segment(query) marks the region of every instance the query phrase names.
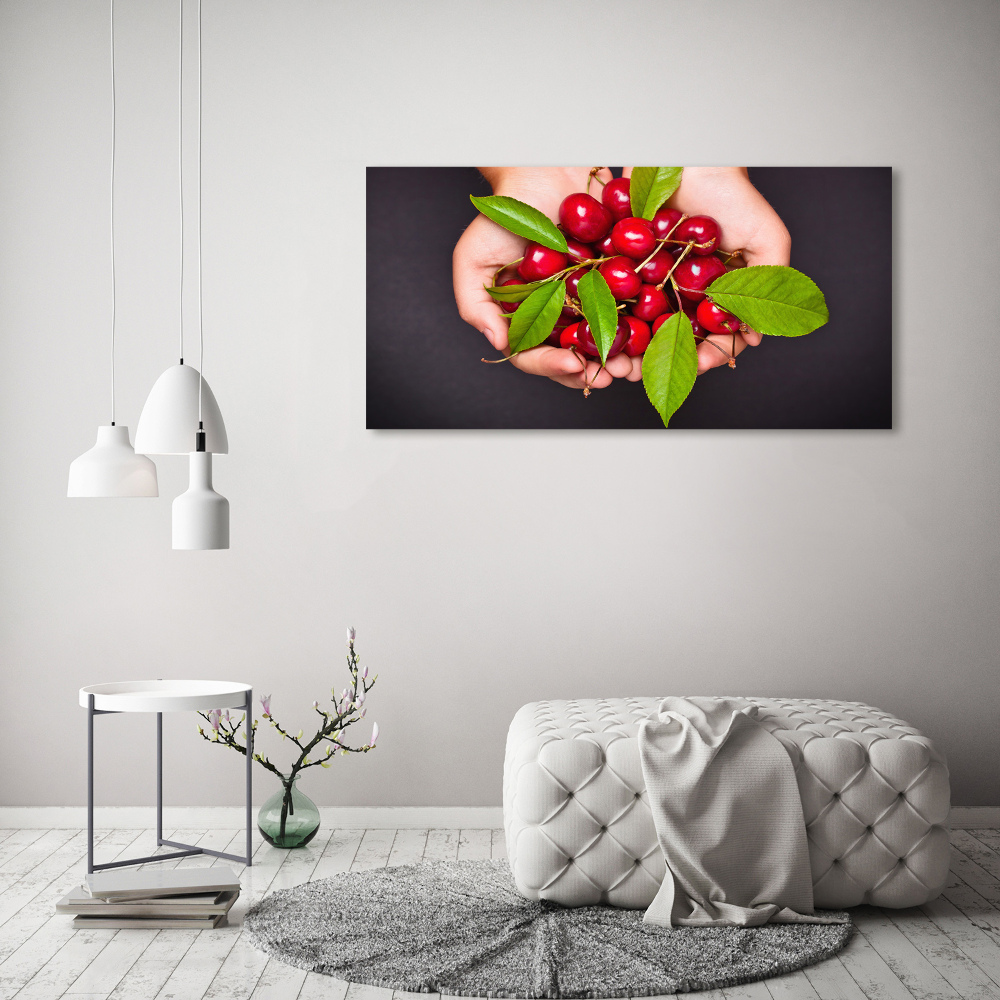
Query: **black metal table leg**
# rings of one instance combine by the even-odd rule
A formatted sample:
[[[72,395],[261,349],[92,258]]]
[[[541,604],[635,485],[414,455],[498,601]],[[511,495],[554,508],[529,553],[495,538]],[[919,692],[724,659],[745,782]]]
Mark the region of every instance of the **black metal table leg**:
[[[91,693],[88,697],[88,769],[87,814],[88,836],[88,874],[94,872],[94,793],[93,770],[93,729],[95,696]]]
[[[156,801],[157,845],[163,845],[162,798],[162,713],[157,713],[157,761],[156,784]]]
[[[252,703],[252,689],[247,691],[246,702],[246,713],[244,721],[245,731],[246,757],[246,864],[249,868],[252,864],[252,781],[253,741],[254,737],[252,719],[253,701]]]

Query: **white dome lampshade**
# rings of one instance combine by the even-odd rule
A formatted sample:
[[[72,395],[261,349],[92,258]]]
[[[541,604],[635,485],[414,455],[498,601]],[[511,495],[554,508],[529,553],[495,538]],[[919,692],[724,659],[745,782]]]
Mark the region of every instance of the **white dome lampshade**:
[[[127,426],[113,424],[99,426],[95,445],[70,464],[67,497],[158,497],[156,465],[144,455],[135,453],[130,443]]]
[[[179,550],[229,549],[229,501],[214,490],[212,482],[212,454],[208,451],[192,451],[190,455],[190,477],[188,490],[174,499],[172,506],[172,549]]]
[[[145,454],[187,454],[195,452],[197,431],[199,427],[199,383],[201,395],[201,417],[206,437],[205,451],[220,454],[228,454],[228,438],[220,409],[208,382],[200,378],[198,370],[188,365],[178,364],[167,369],[157,380],[150,392],[139,419],[136,432],[136,449]]]

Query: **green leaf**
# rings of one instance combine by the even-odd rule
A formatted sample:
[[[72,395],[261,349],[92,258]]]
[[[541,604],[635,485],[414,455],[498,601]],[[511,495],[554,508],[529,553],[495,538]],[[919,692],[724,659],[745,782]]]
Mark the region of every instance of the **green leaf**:
[[[720,276],[707,288],[707,295],[721,307],[731,312],[759,333],[779,336],[794,337],[806,335],[829,321],[829,313],[823,293],[810,278],[793,268],[773,265],[756,265],[734,270]]]
[[[489,294],[497,301],[504,302],[520,302],[527,298],[532,292],[540,286],[542,281],[525,284],[497,286],[484,286]]]
[[[508,336],[509,348],[512,355],[537,346],[543,342],[553,330],[562,308],[565,297],[565,281],[545,283],[530,294],[512,316]]]
[[[583,314],[589,326],[600,355],[602,365],[606,362],[607,356],[615,337],[618,321],[618,314],[615,300],[604,277],[595,269],[591,269],[578,282],[578,293]]]
[[[549,218],[537,209],[516,199],[505,196],[470,196],[471,201],[480,212],[504,228],[520,236],[554,250],[564,253],[568,250],[566,239]]]
[[[682,311],[669,317],[654,335],[642,359],[642,379],[648,397],[662,418],[665,427],[669,425],[670,418],[688,396],[695,382],[697,371],[697,350],[691,322]]]
[[[651,220],[659,209],[676,190],[680,184],[683,171],[683,167],[635,167],[631,173],[630,186],[630,198],[633,217]]]

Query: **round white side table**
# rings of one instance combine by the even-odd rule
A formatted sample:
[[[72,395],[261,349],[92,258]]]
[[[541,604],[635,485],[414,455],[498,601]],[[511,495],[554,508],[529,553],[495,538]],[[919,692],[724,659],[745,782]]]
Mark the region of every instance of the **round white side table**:
[[[79,703],[88,710],[88,873],[109,868],[128,866],[201,854],[237,861],[248,866],[252,864],[252,819],[251,812],[253,741],[252,712],[252,686],[243,683],[205,680],[166,680],[159,679],[105,683],[80,688]],[[202,711],[233,708],[245,711],[244,729],[246,737],[246,853],[243,857],[164,839],[162,783],[163,765],[162,713],[177,711]],[[157,714],[157,844],[179,848],[175,852],[94,865],[94,772],[93,757],[95,716],[123,712],[151,712]]]

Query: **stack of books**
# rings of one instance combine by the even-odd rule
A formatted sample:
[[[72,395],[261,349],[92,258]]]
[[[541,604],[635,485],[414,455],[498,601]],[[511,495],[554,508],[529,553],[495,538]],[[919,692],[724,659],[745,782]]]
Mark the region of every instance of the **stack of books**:
[[[239,879],[229,867],[166,869],[144,868],[140,870],[110,869],[87,875],[85,884],[73,890],[57,903],[56,912],[74,915],[73,927],[112,928],[146,927],[151,928],[213,928],[224,922],[240,891]]]

